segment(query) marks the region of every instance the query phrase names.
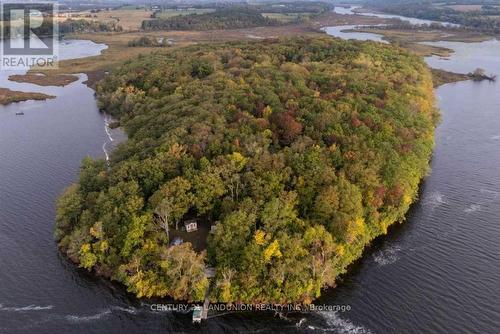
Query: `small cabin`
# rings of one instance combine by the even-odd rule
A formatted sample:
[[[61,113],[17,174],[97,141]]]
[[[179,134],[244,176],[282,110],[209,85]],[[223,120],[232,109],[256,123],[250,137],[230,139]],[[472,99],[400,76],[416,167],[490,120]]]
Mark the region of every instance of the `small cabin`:
[[[217,226],[218,225],[211,225],[210,232],[208,233],[214,234],[216,232]]]
[[[184,227],[187,233],[188,232],[193,232],[198,230],[198,225],[196,220],[188,220],[184,222]]]
[[[219,224],[219,221],[216,221],[215,223],[210,226],[210,230],[209,232],[210,234],[214,234],[216,232],[218,224]]]

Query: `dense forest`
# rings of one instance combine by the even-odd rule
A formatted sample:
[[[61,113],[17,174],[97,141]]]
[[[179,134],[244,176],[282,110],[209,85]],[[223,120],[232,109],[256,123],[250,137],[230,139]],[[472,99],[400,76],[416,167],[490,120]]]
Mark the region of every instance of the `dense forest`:
[[[282,24],[278,20],[264,17],[260,12],[252,9],[235,7],[237,8],[231,8],[219,9],[212,13],[181,15],[175,16],[168,18],[157,18],[150,20],[146,20],[142,22],[142,29],[147,30],[205,30],[230,29],[247,28],[261,26],[274,26]]]
[[[82,162],[79,181],[67,189],[58,201],[55,236],[62,251],[82,267],[120,282],[139,297],[169,296],[185,300],[201,300],[209,283],[204,270],[206,265],[215,267],[211,299],[223,302],[310,302],[319,296],[322,288],[334,286],[336,278],[357,258],[372,239],[387,232],[388,225],[403,220],[410,205],[416,198],[420,179],[426,175],[433,146],[433,135],[438,116],[435,108],[431,75],[422,60],[401,49],[378,43],[304,37],[300,38],[204,45],[153,53],[125,63],[99,84],[97,91],[100,107],[118,119],[129,138],[113,152],[110,162],[88,158]],[[172,236],[186,219],[197,219],[200,224],[216,224],[216,230],[208,236],[208,249],[197,252],[189,242],[175,243]]]
[[[82,33],[105,32],[118,32],[123,30],[121,26],[114,22],[101,22],[93,21],[82,19],[68,19],[58,24],[58,28],[60,33],[64,34],[68,33]]]
[[[495,34],[500,33],[500,7],[489,5],[483,5],[480,10],[464,11],[459,11],[447,6],[442,2],[438,5],[434,4],[430,1],[394,1],[381,0],[373,2],[369,2],[369,6],[384,12],[410,17],[439,21],[449,22],[462,25],[463,27],[487,33]],[[454,2],[449,3],[454,5]]]
[[[163,37],[151,36],[142,36],[128,42],[127,46],[132,47],[166,47],[171,46],[172,42],[172,41],[167,38]]]

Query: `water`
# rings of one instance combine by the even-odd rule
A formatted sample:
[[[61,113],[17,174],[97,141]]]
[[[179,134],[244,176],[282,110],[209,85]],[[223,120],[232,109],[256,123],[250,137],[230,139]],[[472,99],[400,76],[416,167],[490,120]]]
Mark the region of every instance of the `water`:
[[[73,267],[58,253],[52,234],[54,219],[54,202],[59,193],[76,179],[80,160],[87,155],[104,157],[103,144],[110,148],[121,138],[118,130],[110,132],[111,137],[106,133],[104,116],[98,112],[93,91],[81,83],[87,79],[82,74],[77,81],[65,87],[42,87],[31,84],[10,82],[6,78],[15,72],[0,71],[0,86],[16,90],[40,92],[58,96],[54,99],[45,101],[28,101],[0,107],[0,332],[26,331],[49,332],[49,328],[75,328],[77,319],[72,316],[92,316],[112,306],[128,308],[130,303],[122,303],[114,297],[112,289]],[[67,41],[60,46],[61,58],[66,59],[99,54],[106,47],[87,41]],[[25,116],[16,116],[15,112],[24,111]]]
[[[375,17],[383,19],[398,19],[414,25],[422,25],[439,24],[451,27],[458,27],[459,25],[447,22],[435,21],[406,17],[397,15],[365,12],[355,12],[355,10],[361,8],[361,6],[340,7],[336,6],[333,11],[342,15],[358,15],[371,17]],[[354,30],[358,28],[369,27],[374,25],[343,25],[339,26],[326,27],[323,29],[327,34],[344,39],[352,39],[364,41],[374,41],[384,43],[389,43],[384,40],[384,36],[375,33],[359,32],[349,32],[350,30]],[[385,24],[379,24],[376,26],[385,26]]]
[[[359,32],[347,32],[353,30],[360,27],[363,27],[363,25],[343,25],[339,26],[326,27],[323,29],[327,34],[338,37],[344,39],[354,39],[364,41],[374,41],[384,43],[389,43],[384,40],[382,35],[373,33]]]
[[[448,22],[441,21],[437,21],[421,19],[402,16],[398,15],[378,13],[364,12],[354,12],[363,6],[358,6],[340,7],[336,6],[333,11],[342,15],[358,15],[371,17],[375,17],[383,19],[395,19],[407,22],[414,25],[425,25],[438,24],[450,27],[459,27],[460,25]]]
[[[378,239],[336,289],[325,291],[316,304],[349,306],[350,310],[289,314],[285,320],[271,312],[230,314],[213,317],[200,328],[191,325],[189,314],[151,311],[149,302],[139,301],[126,293],[122,287],[77,268],[59,253],[52,237],[54,218],[54,201],[63,189],[76,179],[80,160],[86,155],[105,157],[102,144],[113,145],[105,129],[105,117],[98,112],[92,91],[81,83],[84,78],[63,88],[43,87],[1,81],[3,87],[56,94],[55,100],[27,102],[0,107],[0,333],[106,333],[231,332],[384,333],[496,333],[500,327],[500,177],[500,104],[499,83],[467,81],[443,86],[437,90],[443,120],[436,131],[436,147],[432,163],[432,172],[422,185],[420,200],[411,210],[405,223],[392,228],[388,236]],[[500,62],[495,56],[499,51],[498,41],[478,43],[440,43],[456,50],[449,60],[430,58],[426,60],[433,66],[466,73],[481,65],[489,73],[500,74]],[[74,56],[82,49],[100,52],[100,47],[90,44],[80,47],[74,42]],[[24,110],[25,116],[14,116],[18,110]],[[115,140],[118,134],[110,133]]]
[[[452,49],[454,50],[452,61],[450,61],[446,58],[435,56],[426,58],[427,63],[432,67],[443,69],[449,71],[460,73],[468,73],[479,67],[485,69],[487,73],[492,73],[500,75],[500,72],[498,64],[500,60],[500,41],[494,39],[478,43],[474,43],[472,48],[468,43],[452,42],[425,42],[425,44]]]

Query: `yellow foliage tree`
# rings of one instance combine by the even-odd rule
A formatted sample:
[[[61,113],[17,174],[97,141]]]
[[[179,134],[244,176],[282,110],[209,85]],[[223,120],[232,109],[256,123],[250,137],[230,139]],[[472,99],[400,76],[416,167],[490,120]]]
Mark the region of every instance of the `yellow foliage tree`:
[[[280,246],[278,240],[274,240],[264,251],[264,258],[265,262],[269,262],[273,257],[281,258],[282,254],[280,250]]]

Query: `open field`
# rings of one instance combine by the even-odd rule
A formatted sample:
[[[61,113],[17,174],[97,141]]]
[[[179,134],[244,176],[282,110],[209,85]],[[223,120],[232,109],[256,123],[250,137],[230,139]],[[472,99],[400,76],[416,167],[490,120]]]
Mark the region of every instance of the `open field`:
[[[91,21],[95,21],[105,23],[114,22],[121,26],[125,30],[136,30],[140,29],[143,20],[151,19],[152,11],[143,9],[119,9],[115,10],[105,10],[93,13],[89,11],[85,11],[68,14],[61,14],[58,20],[63,21],[69,18],[76,19],[83,19]]]
[[[153,11],[142,8],[131,7],[127,9],[123,7],[119,9],[105,10],[97,12],[91,12],[90,10],[71,13],[63,13],[59,15],[59,21],[63,21],[70,18],[73,19],[81,19],[103,23],[113,22],[121,26],[126,31],[136,31],[140,29],[143,21],[152,19]],[[167,18],[180,15],[201,14],[213,12],[215,10],[208,8],[206,9],[189,9],[183,10],[167,9],[157,14],[157,18]]]
[[[447,5],[449,6],[444,6],[444,7],[453,9],[454,10],[462,12],[478,11],[481,10],[482,6],[483,5]]]
[[[298,19],[298,18],[302,17],[302,18],[306,17],[310,17],[313,13],[262,13],[263,16],[267,18],[274,19],[284,23],[288,23]]]

